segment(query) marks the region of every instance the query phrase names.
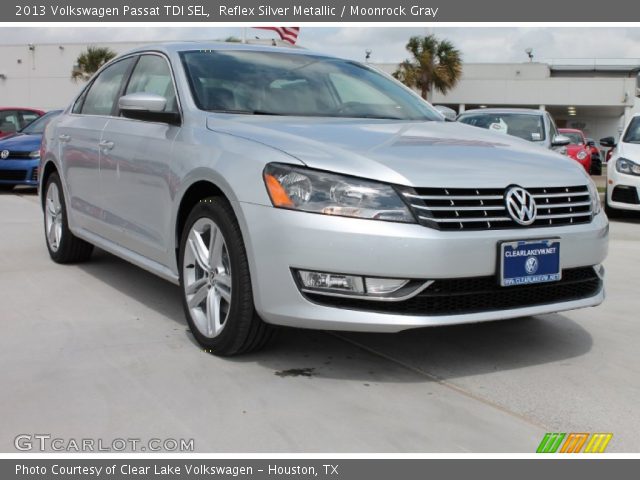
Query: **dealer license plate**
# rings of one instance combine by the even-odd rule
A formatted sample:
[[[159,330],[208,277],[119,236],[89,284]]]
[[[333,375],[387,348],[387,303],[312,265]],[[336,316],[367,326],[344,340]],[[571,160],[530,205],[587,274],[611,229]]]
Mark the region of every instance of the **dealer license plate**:
[[[557,281],[561,279],[560,256],[560,239],[550,239],[548,240],[533,240],[504,242],[500,244],[500,286],[509,286],[524,285]]]

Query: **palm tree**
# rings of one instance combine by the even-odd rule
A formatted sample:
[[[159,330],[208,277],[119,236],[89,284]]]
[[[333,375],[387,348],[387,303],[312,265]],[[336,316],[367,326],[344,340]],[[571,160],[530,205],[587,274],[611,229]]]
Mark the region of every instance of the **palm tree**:
[[[116,52],[106,47],[100,47],[90,46],[77,57],[76,64],[72,71],[71,78],[76,81],[86,81],[99,69],[106,63],[116,56]]]
[[[411,53],[413,58],[403,61],[393,75],[397,79],[408,86],[419,90],[422,98],[426,99],[432,95],[433,88],[445,94],[457,84],[462,72],[462,61],[460,52],[449,40],[439,40],[434,34],[423,37],[416,36],[411,37],[405,48]]]

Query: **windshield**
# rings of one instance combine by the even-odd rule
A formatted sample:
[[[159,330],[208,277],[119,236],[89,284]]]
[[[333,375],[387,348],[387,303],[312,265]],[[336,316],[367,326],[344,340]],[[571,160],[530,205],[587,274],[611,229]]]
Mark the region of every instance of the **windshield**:
[[[579,145],[585,144],[584,140],[580,134],[575,132],[565,132],[561,131],[560,134],[570,139],[570,144]]]
[[[202,110],[232,113],[275,115],[375,118],[406,120],[441,120],[441,116],[427,104],[386,76],[355,62],[302,54],[256,51],[220,51],[205,50],[182,52],[181,56],[196,104]]]
[[[510,113],[479,112],[461,116],[458,120],[463,123],[490,130],[494,132],[512,135],[528,141],[543,141],[545,138],[545,134],[542,116],[537,115]]]
[[[640,143],[640,117],[634,117],[630,123],[624,135],[623,142],[628,143]]]
[[[29,124],[21,130],[22,133],[34,135],[35,134],[43,134],[47,124],[54,118],[60,115],[61,111],[51,111],[38,118]]]

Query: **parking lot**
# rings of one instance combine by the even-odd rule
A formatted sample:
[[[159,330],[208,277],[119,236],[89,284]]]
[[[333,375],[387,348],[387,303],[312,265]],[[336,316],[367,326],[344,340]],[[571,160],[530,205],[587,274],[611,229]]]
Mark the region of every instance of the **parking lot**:
[[[545,432],[613,432],[608,452],[632,452],[640,449],[640,326],[637,287],[640,282],[640,219],[628,218],[612,222],[607,272],[607,300],[600,307],[566,313],[483,324],[416,330],[393,335],[332,333],[319,331],[283,330],[274,345],[259,353],[227,360],[202,352],[187,330],[177,287],[106,253],[96,250],[90,263],[62,267],[49,260],[42,233],[42,215],[36,194],[29,189],[0,194],[0,296],[2,308],[0,327],[1,395],[0,451],[14,452],[13,438],[20,434],[46,433],[63,438],[193,438],[196,452],[534,452]]]

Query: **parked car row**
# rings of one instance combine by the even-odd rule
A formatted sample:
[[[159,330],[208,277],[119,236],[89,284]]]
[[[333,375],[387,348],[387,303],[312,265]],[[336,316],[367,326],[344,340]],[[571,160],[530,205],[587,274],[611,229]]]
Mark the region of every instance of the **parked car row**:
[[[55,110],[46,113],[40,110],[26,109],[5,109],[0,111],[0,118],[5,121],[0,126],[0,190],[9,190],[18,185],[23,185],[37,187],[38,181],[41,141],[45,127],[51,120],[60,114],[63,110]],[[11,124],[10,128],[5,125]]]
[[[566,155],[580,163],[587,173],[594,175],[601,175],[601,166],[600,153],[593,140],[585,138],[584,133],[576,129],[558,129],[549,112],[533,109],[501,108],[486,108],[466,111],[457,116],[457,121],[499,133],[511,135]]]

